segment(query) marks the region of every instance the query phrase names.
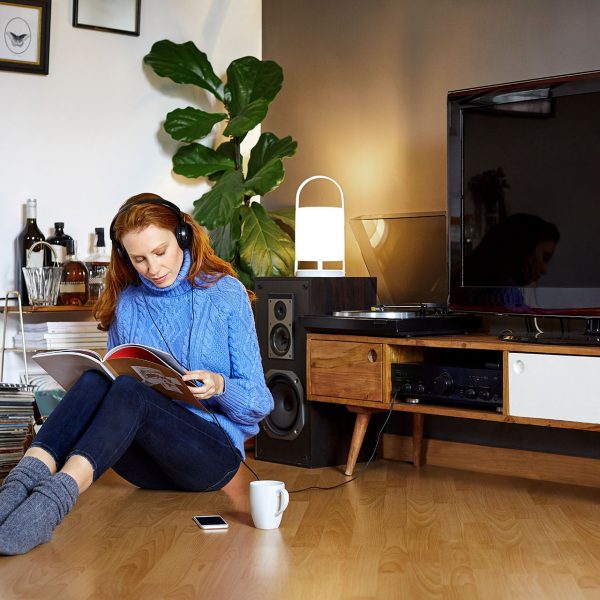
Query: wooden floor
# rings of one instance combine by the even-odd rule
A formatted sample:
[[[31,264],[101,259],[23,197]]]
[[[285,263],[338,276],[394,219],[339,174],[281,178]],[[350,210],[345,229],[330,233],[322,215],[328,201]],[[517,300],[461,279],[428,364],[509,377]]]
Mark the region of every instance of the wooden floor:
[[[333,491],[310,491],[293,494],[279,530],[263,531],[253,528],[248,511],[247,486],[252,477],[245,468],[223,491],[205,494],[138,491],[110,472],[81,497],[72,513],[56,531],[51,542],[21,557],[0,557],[0,598],[65,599],[264,599],[385,599],[389,598],[516,599],[554,598],[567,600],[600,598],[600,490],[473,473],[426,466],[419,472],[407,463],[379,460],[356,481]],[[330,485],[346,479],[339,468],[309,470],[249,460],[262,478],[283,479],[290,490],[309,485]],[[203,532],[194,525],[191,515],[220,513],[231,523],[226,532]]]

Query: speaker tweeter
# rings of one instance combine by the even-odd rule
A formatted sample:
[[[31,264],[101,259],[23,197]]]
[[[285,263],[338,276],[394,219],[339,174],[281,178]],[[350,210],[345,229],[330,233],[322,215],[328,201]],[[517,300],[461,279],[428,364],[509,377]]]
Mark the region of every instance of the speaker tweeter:
[[[293,311],[293,296],[289,295],[285,296],[282,295],[268,298],[268,354],[269,358],[289,360],[293,360],[294,356],[293,329],[294,316]]]

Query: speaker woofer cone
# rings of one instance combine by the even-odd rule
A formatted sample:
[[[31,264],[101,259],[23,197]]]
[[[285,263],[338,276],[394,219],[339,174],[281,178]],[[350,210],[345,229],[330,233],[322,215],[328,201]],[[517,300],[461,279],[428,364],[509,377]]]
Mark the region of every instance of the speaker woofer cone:
[[[284,324],[279,324],[271,329],[269,341],[271,350],[278,356],[284,356],[289,352],[292,341],[292,337],[288,328]]]
[[[303,429],[305,421],[304,392],[298,376],[294,372],[272,370],[267,373],[266,383],[273,396],[274,402],[274,409],[262,422],[263,429],[270,437],[289,440],[295,439]]]

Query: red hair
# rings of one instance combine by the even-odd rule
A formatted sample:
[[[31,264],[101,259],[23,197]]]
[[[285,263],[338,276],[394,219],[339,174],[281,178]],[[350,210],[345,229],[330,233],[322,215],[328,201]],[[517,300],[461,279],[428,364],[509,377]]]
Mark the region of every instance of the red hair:
[[[159,204],[153,204],[152,200],[163,200],[160,196],[150,193],[142,193],[128,199],[117,215],[113,224],[111,235],[119,242],[126,233],[134,230],[143,229],[152,225],[175,232],[180,221],[176,213],[167,207]],[[190,246],[191,262],[186,280],[195,287],[209,287],[226,274],[236,277],[236,272],[230,263],[217,256],[210,244],[208,233],[186,213],[181,213],[186,224],[190,226],[192,233],[192,238]],[[129,285],[140,285],[139,276],[127,258],[119,254],[113,244],[110,264],[106,274],[104,290],[94,308],[93,315],[99,323],[99,329],[107,331],[115,317],[116,306],[120,292]],[[253,294],[249,292],[251,299]]]

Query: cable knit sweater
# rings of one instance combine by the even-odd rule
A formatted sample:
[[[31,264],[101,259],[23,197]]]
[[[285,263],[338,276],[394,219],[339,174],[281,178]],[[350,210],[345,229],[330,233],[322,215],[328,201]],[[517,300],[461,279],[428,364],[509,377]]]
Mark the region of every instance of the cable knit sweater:
[[[167,351],[188,369],[204,369],[223,375],[225,382],[224,393],[204,401],[240,453],[244,456],[244,441],[258,432],[258,422],[273,409],[273,399],[265,383],[252,312],[245,288],[238,280],[230,276],[224,276],[208,288],[192,287],[186,279],[191,261],[190,252],[185,250],[183,263],[175,282],[166,288],[158,288],[150,281],[140,276],[142,285],[126,287],[120,294],[115,318],[109,330],[108,349],[123,343],[139,343]],[[212,415],[185,403],[180,403],[187,409],[208,420],[213,420]]]

